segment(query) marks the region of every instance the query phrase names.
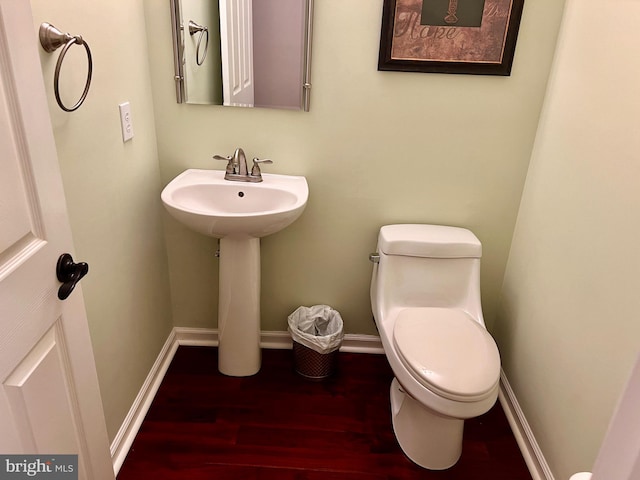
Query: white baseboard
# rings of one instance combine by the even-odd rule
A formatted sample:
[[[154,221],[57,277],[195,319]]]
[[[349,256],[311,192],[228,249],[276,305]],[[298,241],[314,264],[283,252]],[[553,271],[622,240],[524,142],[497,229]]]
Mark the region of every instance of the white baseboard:
[[[156,393],[177,350],[180,345],[197,346],[218,346],[218,333],[217,329],[174,327],[160,352],[111,445],[111,454],[114,471],[117,476],[122,465]],[[340,351],[349,352],[379,354],[384,353],[379,337],[372,335],[360,335],[346,334]],[[261,335],[260,347],[267,349],[291,349],[293,344],[289,332],[273,331],[263,331]]]
[[[173,331],[175,334],[177,345],[196,346],[218,346],[218,330],[216,329],[182,327],[174,327]]]
[[[111,445],[111,454],[114,471],[117,475],[126,457],[145,416],[148,411],[169,366],[178,347],[175,331],[173,329],[169,335],[141,388]]]
[[[340,351],[343,352],[359,353],[378,354],[384,354],[384,350],[379,336],[373,335],[349,334],[345,334]]]
[[[175,327],[174,330],[179,345],[202,346],[218,346],[218,329]],[[375,335],[345,334],[343,340],[340,352],[383,354],[384,352],[380,338]],[[290,333],[286,331],[261,331],[260,347],[267,349],[292,349],[292,342]]]
[[[499,394],[499,399],[531,475],[534,480],[555,480],[553,475],[521,408],[506,376],[505,372],[501,369],[501,386]]]

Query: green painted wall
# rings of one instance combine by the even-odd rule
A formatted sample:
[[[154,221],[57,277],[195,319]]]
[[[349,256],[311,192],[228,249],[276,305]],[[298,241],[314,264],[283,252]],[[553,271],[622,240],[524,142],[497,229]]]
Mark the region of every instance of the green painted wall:
[[[315,2],[311,109],[310,113],[175,104],[169,9],[153,0],[145,2],[159,156],[163,184],[187,168],[224,168],[210,157],[215,153],[229,154],[239,145],[250,155],[274,159],[265,172],[306,175],[311,190],[307,210],[293,226],[262,241],[262,329],[285,330],[287,315],[300,305],[327,303],[342,313],[347,333],[375,333],[369,302],[370,265],[366,256],[375,248],[378,229],[383,224],[406,222],[447,224],[471,228],[480,238],[484,248],[482,283],[484,308],[489,327],[493,319],[554,48],[563,2],[540,0],[525,5],[512,75],[508,77],[377,72],[377,62],[382,6],[382,0],[321,0]],[[175,325],[215,328],[217,303],[217,262],[213,255],[217,243],[191,232],[167,216],[166,227]]]
[[[83,36],[90,46],[93,55],[94,69],[90,92],[84,104],[76,112],[66,113],[57,106],[53,92],[54,71],[59,52],[48,54],[41,50],[41,60],[76,251],[76,260],[89,262],[90,272],[82,283],[109,437],[113,440],[172,327],[167,261],[159,200],[160,181],[149,74],[142,2],[120,1],[98,1],[66,0],[56,2],[33,0],[34,36],[42,22],[49,22],[65,32]],[[86,55],[83,48],[75,47],[69,50],[62,67],[60,84],[62,97],[68,105],[73,105],[82,91],[86,77]],[[135,137],[127,143],[122,142],[118,104],[126,101],[131,104]]]
[[[640,38],[637,27],[640,11],[640,3],[617,0],[604,4],[596,0],[569,0],[567,9],[522,201],[494,333],[501,350],[503,367],[556,479],[566,479],[575,472],[591,470],[608,424],[639,351],[640,269],[640,218],[637,214],[639,202],[640,98],[638,91],[640,64],[635,48]]]

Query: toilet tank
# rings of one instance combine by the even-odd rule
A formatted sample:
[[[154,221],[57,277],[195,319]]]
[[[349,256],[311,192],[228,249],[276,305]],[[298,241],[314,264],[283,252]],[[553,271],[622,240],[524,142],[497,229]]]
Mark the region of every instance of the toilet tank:
[[[423,307],[461,308],[483,324],[480,299],[480,262],[482,247],[477,237],[467,229],[444,226],[408,224],[383,226],[379,233],[377,250],[380,260],[374,267],[371,289],[372,308],[376,315],[394,308]]]

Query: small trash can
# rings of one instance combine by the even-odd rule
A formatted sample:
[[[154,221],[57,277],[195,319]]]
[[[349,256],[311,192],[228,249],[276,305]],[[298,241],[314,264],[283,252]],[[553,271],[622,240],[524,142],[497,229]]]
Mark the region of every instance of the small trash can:
[[[326,305],[317,305],[310,307],[301,306],[288,316],[288,326],[293,342],[294,369],[299,374],[308,379],[318,381],[328,377],[334,372],[337,364],[337,355],[343,339],[343,322],[339,312]]]

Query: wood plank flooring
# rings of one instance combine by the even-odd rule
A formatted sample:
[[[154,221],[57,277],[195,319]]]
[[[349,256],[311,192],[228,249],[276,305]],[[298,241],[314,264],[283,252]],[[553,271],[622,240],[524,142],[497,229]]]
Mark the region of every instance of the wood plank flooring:
[[[499,403],[485,415],[465,422],[463,456],[455,466],[445,471],[433,472],[419,468],[404,456],[395,439],[390,421],[389,388],[393,375],[384,355],[339,353],[337,373],[329,379],[319,382],[310,382],[293,371],[292,350],[263,350],[262,370],[255,376],[242,378],[227,377],[217,372],[217,348],[180,346],[118,476],[118,480],[149,479],[159,480],[206,479],[247,480],[532,480]]]

